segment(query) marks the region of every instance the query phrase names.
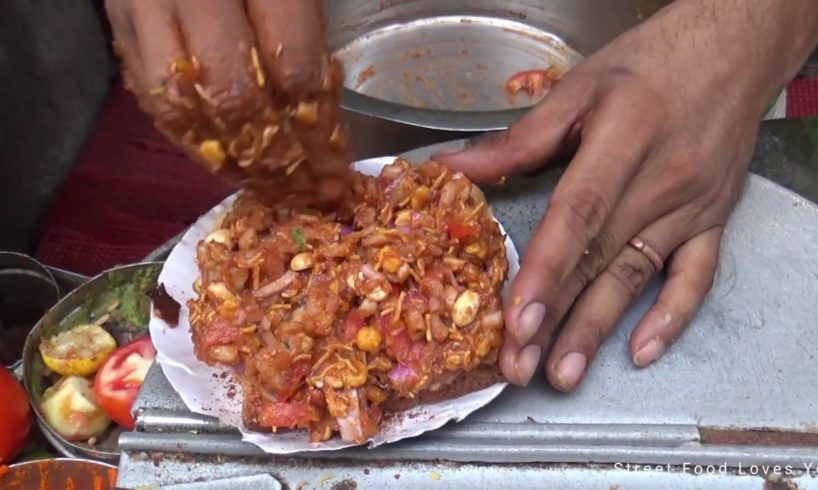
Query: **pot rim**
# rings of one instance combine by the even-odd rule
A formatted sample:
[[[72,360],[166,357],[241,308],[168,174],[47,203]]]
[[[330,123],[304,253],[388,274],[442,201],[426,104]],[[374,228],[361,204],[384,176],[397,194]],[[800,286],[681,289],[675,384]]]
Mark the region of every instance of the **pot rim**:
[[[368,96],[344,87],[341,105],[343,109],[359,114],[407,125],[435,130],[465,132],[483,132],[504,130],[528,112],[530,107],[516,109],[489,111],[457,111],[417,108],[387,101]]]

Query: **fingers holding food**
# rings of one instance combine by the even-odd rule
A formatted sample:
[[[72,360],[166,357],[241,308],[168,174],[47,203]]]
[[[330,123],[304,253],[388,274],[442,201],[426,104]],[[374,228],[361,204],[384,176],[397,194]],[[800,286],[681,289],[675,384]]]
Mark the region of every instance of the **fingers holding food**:
[[[135,29],[130,12],[130,3],[126,0],[105,0],[105,7],[114,34],[113,45],[114,53],[124,61],[122,71],[125,87],[131,91],[136,92],[148,84],[142,77],[144,70],[142,58],[138,46]]]
[[[181,135],[178,129],[193,126],[200,117],[191,81],[194,73],[193,66],[194,62],[189,59],[179,25],[175,3],[152,0],[137,2],[122,0],[108,0],[105,5],[112,24],[116,51],[123,59],[126,87],[134,93],[142,109],[152,115],[160,131],[177,143],[181,143]]]
[[[151,114],[161,132],[209,169],[273,202],[289,198],[303,202],[337,200],[346,188],[351,160],[347,149],[345,131],[339,123],[339,105],[342,82],[341,66],[327,56],[318,2],[251,2],[247,9],[243,1],[203,2],[176,0],[172,2],[109,0],[106,4],[113,25],[118,54],[122,55],[129,87],[135,93],[143,110]]]
[[[326,57],[326,41],[320,2],[316,0],[280,0],[273,2],[262,0],[247,0],[247,9],[250,21],[254,27],[259,48],[259,56],[266,69],[272,86],[277,87],[282,93],[297,96],[314,96],[320,94],[324,86],[324,78],[321,69]]]
[[[296,158],[288,168],[289,172],[309,172],[315,180],[321,183],[318,196],[332,200],[337,199],[348,180],[348,171],[351,158],[347,146],[346,128],[340,123],[340,101],[343,84],[343,72],[339,62],[328,55],[320,2],[316,0],[287,0],[276,2],[252,0],[248,2],[248,13],[256,33],[259,49],[259,61],[268,77],[270,86],[275,88],[279,105],[285,113],[286,121],[295,133],[306,158],[306,165],[300,165]]]

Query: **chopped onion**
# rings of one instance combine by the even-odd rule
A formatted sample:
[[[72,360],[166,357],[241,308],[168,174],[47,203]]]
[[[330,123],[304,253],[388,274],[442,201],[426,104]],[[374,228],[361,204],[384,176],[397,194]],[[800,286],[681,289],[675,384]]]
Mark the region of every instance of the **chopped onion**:
[[[253,295],[258,298],[265,298],[279,293],[283,291],[296,279],[297,275],[296,271],[289,270],[272,282],[262,287],[253,292]]]
[[[350,442],[360,442],[364,437],[364,432],[362,416],[360,408],[360,400],[357,388],[349,390],[348,405],[348,411],[344,416],[336,418],[338,425],[342,440]]]
[[[373,280],[379,281],[384,279],[384,276],[380,273],[376,271],[370,266],[367,264],[363,264],[361,267],[361,271],[366,278]]]
[[[381,176],[390,179],[392,179],[398,176],[402,173],[404,169],[398,165],[393,164],[391,165],[384,166],[381,172]]]
[[[402,364],[398,364],[388,372],[388,376],[395,384],[400,385],[404,385],[412,380],[417,377],[415,370],[407,366]]]
[[[247,317],[245,310],[241,309],[239,309],[234,322],[236,325],[243,326]]]
[[[493,328],[498,327],[503,325],[503,315],[501,311],[497,310],[490,313],[484,316],[481,321],[481,325],[487,328]]]
[[[398,279],[402,282],[404,281],[410,276],[411,272],[411,267],[406,263],[402,263],[397,272]]]
[[[441,191],[440,203],[441,207],[447,207],[452,205],[456,196],[456,182],[450,181],[444,185]]]
[[[348,225],[342,223],[341,227],[341,231],[340,233],[342,237],[345,237],[352,233],[353,231],[352,227]]]
[[[366,318],[376,313],[377,309],[377,303],[369,299],[364,299],[359,306],[358,311],[362,318]]]
[[[411,228],[410,226],[406,225],[401,225],[396,227],[398,231],[399,231],[403,234],[411,234],[412,229]]]
[[[361,244],[365,247],[379,247],[387,244],[391,241],[388,237],[382,234],[376,233],[365,237],[361,240]]]

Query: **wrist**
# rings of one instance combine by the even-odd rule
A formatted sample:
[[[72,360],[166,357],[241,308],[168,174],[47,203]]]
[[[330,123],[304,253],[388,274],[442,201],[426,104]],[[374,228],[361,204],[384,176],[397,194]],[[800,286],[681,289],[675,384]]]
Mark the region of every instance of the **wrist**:
[[[678,0],[681,6],[696,10],[698,21],[704,24],[710,23],[717,31],[716,38],[721,49],[716,52],[733,61],[732,68],[757,86],[766,97],[772,97],[789,81],[795,77],[818,43],[818,4],[813,0],[754,0],[750,2],[743,0]]]

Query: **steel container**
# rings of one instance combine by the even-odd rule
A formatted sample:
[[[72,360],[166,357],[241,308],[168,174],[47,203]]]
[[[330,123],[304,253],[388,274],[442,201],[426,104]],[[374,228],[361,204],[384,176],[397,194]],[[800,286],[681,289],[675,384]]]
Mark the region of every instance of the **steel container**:
[[[483,0],[399,0],[385,1],[363,0],[324,0],[329,45],[343,62],[346,75],[342,106],[345,120],[351,127],[352,144],[358,158],[398,153],[424,145],[504,128],[524,114],[537,100],[523,96],[511,97],[505,90],[505,80],[518,71],[555,66],[565,71],[669,2],[656,0],[523,0],[510,2]]]
[[[115,286],[130,281],[136,274],[147,270],[154,271],[158,275],[162,264],[155,262],[145,262],[112,268],[95,276],[67,295],[45,314],[29,333],[23,352],[23,383],[43,434],[50,443],[62,454],[69,457],[81,457],[104,461],[117,461],[120,453],[117,440],[123,429],[112,425],[95,445],[90,445],[85,442],[74,442],[66,440],[48,425],[39,407],[47,382],[46,371],[40,356],[39,346],[42,339],[56,334],[65,329],[64,320],[73,314],[87,302]],[[133,332],[113,331],[112,333],[119,343],[129,340]]]

